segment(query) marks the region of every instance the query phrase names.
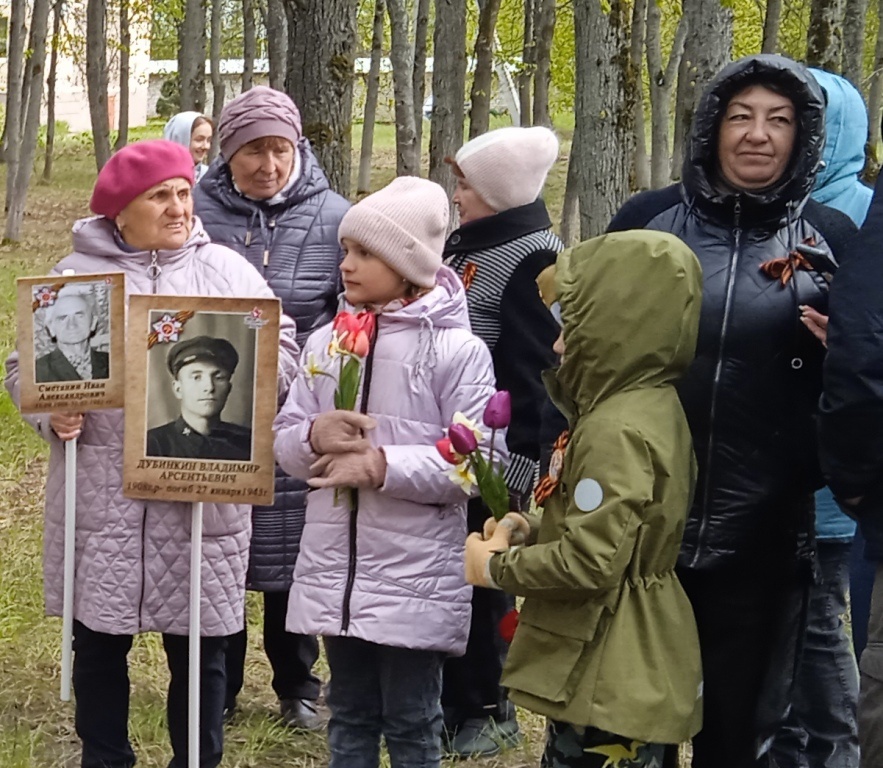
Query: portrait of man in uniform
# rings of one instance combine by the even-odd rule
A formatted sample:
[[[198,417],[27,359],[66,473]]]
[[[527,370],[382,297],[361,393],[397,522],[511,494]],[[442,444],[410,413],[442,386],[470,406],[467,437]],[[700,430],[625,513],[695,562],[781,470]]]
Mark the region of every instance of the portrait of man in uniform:
[[[171,388],[180,408],[180,414],[172,421],[147,431],[146,456],[243,461],[252,461],[252,430],[248,427],[222,420],[222,414],[232,390],[234,374],[239,361],[239,355],[234,347],[227,339],[201,335],[175,343],[168,352],[167,366],[171,379]]]
[[[92,338],[96,333],[98,325],[97,311],[87,284],[77,284],[63,287],[53,304],[46,309],[44,329],[54,346],[50,351],[35,359],[35,381],[39,383],[107,379],[109,375],[109,355],[92,347]]]

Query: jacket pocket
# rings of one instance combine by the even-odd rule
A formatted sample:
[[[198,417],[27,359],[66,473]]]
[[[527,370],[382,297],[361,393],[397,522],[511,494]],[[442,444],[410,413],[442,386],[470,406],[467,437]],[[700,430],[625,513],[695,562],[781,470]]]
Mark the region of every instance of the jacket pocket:
[[[587,643],[576,639],[545,631],[529,625],[520,624],[509,650],[502,680],[504,686],[554,704],[565,705],[571,701],[584,676]]]

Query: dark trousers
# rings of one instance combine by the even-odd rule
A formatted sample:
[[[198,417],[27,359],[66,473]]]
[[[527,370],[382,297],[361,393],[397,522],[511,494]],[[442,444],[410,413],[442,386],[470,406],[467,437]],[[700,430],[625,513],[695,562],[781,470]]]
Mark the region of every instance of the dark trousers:
[[[541,760],[541,768],[606,768],[612,764],[629,768],[661,768],[671,764],[667,754],[677,755],[677,747],[660,744],[650,744],[637,741],[591,727],[582,727],[548,719],[547,724],[545,748]]]
[[[817,540],[817,549],[820,577],[818,583],[811,585],[806,632],[794,690],[792,711],[786,724],[776,737],[771,750],[779,768],[859,768],[859,750],[856,713],[859,683],[857,666],[843,618],[847,610],[851,542]]]
[[[860,745],[860,768],[879,768],[883,763],[883,681],[883,564],[878,563],[871,602],[867,644],[860,661],[860,694],[858,710]]]
[[[311,672],[319,654],[319,645],[316,637],[290,633],[285,630],[285,624],[289,592],[263,592],[264,604],[263,631],[264,647],[273,672],[272,687],[279,699],[302,699],[317,700],[322,682]],[[244,630],[228,637],[226,668],[227,677],[225,707],[232,708],[243,685],[248,633]]]
[[[868,639],[868,631],[870,607],[875,575],[876,565],[874,561],[865,558],[865,540],[858,526],[853,542],[851,554],[849,592],[850,598],[850,614],[853,645],[856,659],[860,659]]]
[[[733,571],[701,571],[679,568],[678,575],[693,607],[699,635],[704,681],[703,729],[693,739],[693,768],[751,768],[771,765],[767,750],[769,741],[784,720],[791,699],[799,646],[803,632],[808,581],[794,570],[770,564]]]
[[[73,686],[76,700],[75,727],[82,744],[82,768],[131,768],[135,763],[135,756],[128,738],[129,684],[127,656],[132,644],[132,636],[94,632],[75,620],[74,625]],[[223,744],[224,658],[225,637],[203,637],[201,643],[200,747],[200,768],[215,768],[221,763]],[[188,637],[163,634],[163,642],[171,675],[167,701],[167,713],[173,756],[168,768],[188,768]]]
[[[440,703],[441,675],[444,653],[391,647],[348,637],[325,637],[325,648],[331,674],[327,702],[331,714],[328,726],[328,740],[331,754],[329,768],[378,768],[381,735],[385,740],[392,768],[439,768],[441,757],[442,712]]]

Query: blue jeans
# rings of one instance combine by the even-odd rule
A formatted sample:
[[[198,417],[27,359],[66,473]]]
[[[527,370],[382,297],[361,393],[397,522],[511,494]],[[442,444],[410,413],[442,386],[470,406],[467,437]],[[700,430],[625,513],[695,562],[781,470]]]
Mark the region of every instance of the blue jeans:
[[[859,768],[859,752],[856,713],[858,693],[858,669],[842,617],[846,614],[851,542],[818,540],[817,545],[821,581],[811,587],[804,647],[797,672],[790,716],[777,735],[771,749],[779,768]]]
[[[331,714],[328,726],[328,738],[331,756],[328,768],[378,768],[381,734],[385,740],[392,768],[439,768],[441,757],[442,709],[440,701],[444,653],[384,646],[350,637],[326,637],[324,643],[331,674],[327,697],[327,703]]]

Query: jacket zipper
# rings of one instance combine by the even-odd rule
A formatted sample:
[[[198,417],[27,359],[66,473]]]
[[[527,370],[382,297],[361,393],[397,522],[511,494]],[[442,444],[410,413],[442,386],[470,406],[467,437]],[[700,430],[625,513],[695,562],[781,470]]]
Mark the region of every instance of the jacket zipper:
[[[151,282],[151,293],[156,295],[157,289],[157,282],[162,270],[161,266],[158,263],[158,252],[154,249],[151,253],[151,262],[147,269],[147,274]]]
[[[273,229],[274,230],[276,222],[275,218],[269,220],[268,227],[270,230],[269,242],[265,244],[265,247],[263,253],[263,268],[265,272],[269,264],[270,250],[274,235]]]
[[[713,378],[709,419],[709,432],[706,457],[705,477],[699,529],[696,548],[690,566],[695,567],[700,557],[708,523],[708,510],[711,494],[714,445],[714,428],[718,394],[724,359],[724,348],[731,315],[737,268],[739,261],[741,242],[741,200],[738,195],[735,200],[733,225],[734,242],[729,265],[723,319],[720,333],[718,354]]]
[[[341,633],[346,635],[350,622],[350,606],[351,596],[354,584],[357,560],[357,518],[359,506],[359,496],[358,489],[352,489],[352,506],[349,519],[349,551],[347,576],[344,593],[341,623]],[[362,395],[359,412],[365,415],[367,412],[373,369],[373,361],[379,330],[379,316],[376,316],[375,331],[365,363]]]

